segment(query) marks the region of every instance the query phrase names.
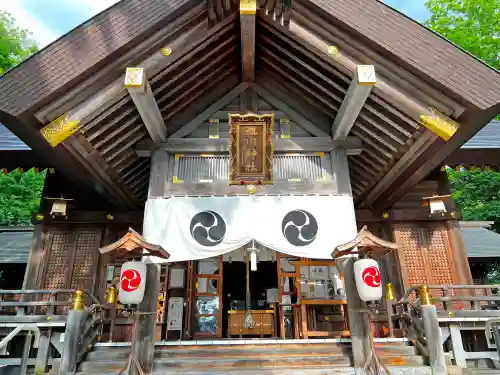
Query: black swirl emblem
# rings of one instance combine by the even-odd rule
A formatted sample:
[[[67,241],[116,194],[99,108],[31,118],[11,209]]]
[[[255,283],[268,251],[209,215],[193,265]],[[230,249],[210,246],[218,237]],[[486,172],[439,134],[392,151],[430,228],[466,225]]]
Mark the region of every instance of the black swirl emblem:
[[[222,242],[226,233],[226,226],[222,217],[217,213],[213,211],[203,211],[196,214],[192,219],[190,225],[190,232],[193,238],[202,246],[212,247],[217,245]]]
[[[295,246],[304,246],[308,245],[314,241],[317,235],[318,229],[318,225],[314,216],[305,210],[293,210],[286,214],[282,222],[282,233],[289,243]]]

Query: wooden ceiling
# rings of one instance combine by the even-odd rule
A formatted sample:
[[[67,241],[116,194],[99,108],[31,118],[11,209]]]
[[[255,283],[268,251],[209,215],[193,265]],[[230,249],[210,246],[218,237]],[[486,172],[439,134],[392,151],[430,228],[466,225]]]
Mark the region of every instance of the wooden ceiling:
[[[339,110],[344,102],[354,75],[353,66],[365,64],[375,65],[377,84],[367,98],[348,134],[363,140],[363,153],[349,156],[351,178],[355,199],[360,207],[384,208],[392,204],[500,111],[500,74],[487,67],[434,34],[383,4],[373,0],[359,0],[372,12],[379,13],[380,25],[390,19],[395,29],[404,26],[426,36],[427,40],[412,40],[408,33],[400,36],[400,43],[411,43],[417,51],[423,43],[433,55],[445,50],[449,53],[434,64],[456,63],[457,55],[472,70],[471,76],[481,73],[481,81],[467,91],[460,85],[454,86],[430,67],[410,56],[406,46],[383,45],[383,39],[357,27],[349,13],[361,4],[344,4],[333,11],[326,0],[260,0],[258,13],[254,16],[238,12],[239,2],[216,0],[124,0],[62,38],[5,76],[0,83],[0,120],[28,144],[76,180],[91,184],[97,190],[115,200],[118,205],[129,208],[139,207],[147,197],[150,160],[136,156],[136,144],[150,138],[150,132],[131,97],[123,86],[125,66],[144,65],[149,84],[168,136],[177,133],[196,118],[211,115],[207,111],[221,98],[233,99],[243,92],[241,82],[246,81],[266,92],[298,113],[317,128],[318,133],[331,134]],[[66,112],[80,121],[81,131],[51,151],[38,134],[41,127]],[[418,116],[432,106],[460,123],[460,130],[447,143],[417,123]],[[27,94],[21,85],[37,87],[37,95]],[[76,165],[88,174],[72,172],[71,163]],[[485,90],[481,99],[475,87],[481,84]],[[345,11],[347,19],[340,18],[339,9]],[[390,30],[379,30],[395,39]],[[49,60],[58,68],[46,68]],[[27,73],[45,76],[44,81]],[[456,71],[448,77],[456,82]],[[73,56],[62,55],[63,48]],[[83,59],[77,65],[76,55]],[[97,36],[89,38],[89,30]],[[465,80],[467,72],[460,72]]]

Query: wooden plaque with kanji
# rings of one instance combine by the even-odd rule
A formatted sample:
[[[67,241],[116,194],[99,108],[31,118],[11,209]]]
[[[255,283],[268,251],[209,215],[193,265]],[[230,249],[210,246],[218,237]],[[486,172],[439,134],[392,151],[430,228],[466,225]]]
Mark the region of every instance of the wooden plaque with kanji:
[[[274,123],[274,114],[267,114],[263,115],[249,114],[244,115],[236,114],[229,114],[229,178],[230,184],[239,184],[244,181],[245,183],[252,182],[260,182],[266,184],[272,183],[272,159],[273,155],[272,136],[272,130]]]

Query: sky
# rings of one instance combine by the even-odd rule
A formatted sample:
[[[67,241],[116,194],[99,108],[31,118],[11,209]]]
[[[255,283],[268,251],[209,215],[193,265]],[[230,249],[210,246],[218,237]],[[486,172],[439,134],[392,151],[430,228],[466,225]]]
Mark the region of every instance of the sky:
[[[119,1],[117,0],[0,0],[0,9],[11,13],[16,19],[19,26],[24,29],[28,29],[33,35],[33,39],[37,41],[40,47],[44,47],[59,37],[103,10]],[[428,16],[428,12],[424,4],[425,0],[385,0],[385,3],[397,9],[418,21],[424,21]]]

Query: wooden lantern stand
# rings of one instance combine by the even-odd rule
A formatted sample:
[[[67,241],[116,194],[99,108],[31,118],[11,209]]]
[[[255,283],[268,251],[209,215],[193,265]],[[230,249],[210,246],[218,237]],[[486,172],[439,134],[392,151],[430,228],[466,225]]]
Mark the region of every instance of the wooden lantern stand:
[[[376,236],[372,233],[364,226],[355,238],[351,241],[343,245],[337,246],[332,253],[332,257],[340,262],[344,272],[344,282],[347,295],[350,327],[354,362],[355,367],[361,368],[368,374],[380,374],[380,367],[383,367],[387,374],[390,374],[387,368],[381,363],[376,354],[374,346],[374,314],[372,310],[367,308],[358,296],[353,267],[355,258],[371,258],[377,260],[391,251],[395,251],[399,248],[397,244],[382,239]],[[390,332],[392,332],[392,321],[389,321]]]
[[[146,265],[146,287],[143,300],[137,307],[137,312],[134,323],[133,332],[131,340],[131,354],[122,372],[129,368],[128,375],[137,375],[143,372],[148,374],[152,372],[154,357],[154,348],[156,328],[156,312],[158,300],[158,291],[160,287],[160,270],[158,264],[152,262],[150,258],[152,256],[164,259],[168,259],[170,257],[169,253],[160,246],[151,244],[145,241],[145,238],[129,227],[129,231],[119,240],[109,245],[99,249],[100,253],[109,255],[112,259],[119,260],[130,257],[145,257],[144,262]]]

